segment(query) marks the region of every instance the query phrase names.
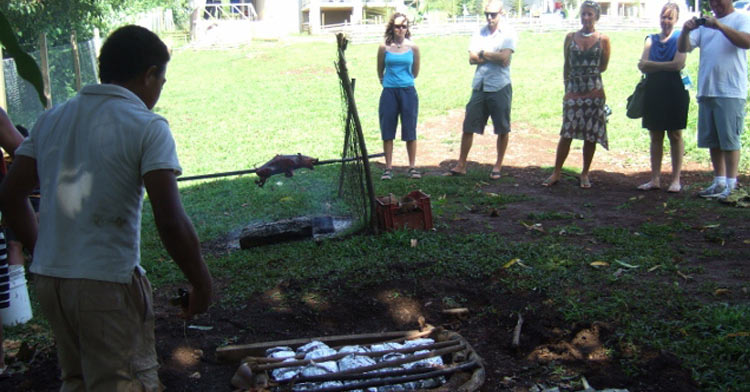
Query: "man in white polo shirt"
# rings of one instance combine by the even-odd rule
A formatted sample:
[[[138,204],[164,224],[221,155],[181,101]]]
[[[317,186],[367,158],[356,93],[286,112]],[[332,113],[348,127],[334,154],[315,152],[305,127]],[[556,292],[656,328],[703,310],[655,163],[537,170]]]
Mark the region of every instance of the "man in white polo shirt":
[[[710,0],[709,3],[714,15],[699,19],[694,18],[685,22],[678,44],[678,50],[684,53],[700,46],[700,55],[697,98],[699,103],[698,126],[698,147],[709,148],[714,174],[714,180],[712,184],[698,193],[700,197],[726,199],[736,187],[741,146],[740,137],[744,129],[745,106],[747,95],[747,57],[746,50],[750,48],[750,15],[734,11],[732,0]]]
[[[35,252],[30,271],[35,274],[35,285],[42,312],[54,332],[63,384],[61,390],[114,391],[156,391],[162,388],[157,376],[158,364],[155,350],[154,317],[151,286],[140,263],[140,227],[144,185],[148,193],[156,225],[165,248],[192,285],[185,317],[206,311],[211,301],[212,284],[210,275],[200,253],[200,245],[192,224],[182,208],[175,177],[181,172],[172,135],[166,120],[151,111],[158,100],[164,83],[169,51],[157,35],[139,26],[125,26],[112,33],[102,47],[99,61],[101,84],[86,86],[74,98],[45,112],[37,121],[29,136],[16,151],[16,159],[0,189],[0,206],[20,241]],[[38,235],[36,221],[26,198],[38,182],[45,197],[41,199]]]
[[[444,175],[466,175],[466,165],[474,134],[482,134],[489,118],[493,120],[494,132],[497,136],[497,158],[490,174],[490,179],[496,180],[500,178],[502,163],[509,139],[512,92],[510,69],[511,58],[517,43],[517,35],[511,27],[506,25],[500,26],[501,14],[503,7],[502,1],[491,0],[485,8],[485,17],[488,23],[472,36],[469,48],[469,63],[477,66],[472,84],[472,95],[466,106],[458,164]]]

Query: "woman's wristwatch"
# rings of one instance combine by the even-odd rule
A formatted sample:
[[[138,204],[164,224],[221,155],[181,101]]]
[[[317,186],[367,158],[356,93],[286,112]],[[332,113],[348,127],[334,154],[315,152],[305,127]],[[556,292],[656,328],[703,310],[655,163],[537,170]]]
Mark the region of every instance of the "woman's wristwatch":
[[[478,55],[479,58],[483,60],[484,60],[484,50],[480,50],[480,51]]]

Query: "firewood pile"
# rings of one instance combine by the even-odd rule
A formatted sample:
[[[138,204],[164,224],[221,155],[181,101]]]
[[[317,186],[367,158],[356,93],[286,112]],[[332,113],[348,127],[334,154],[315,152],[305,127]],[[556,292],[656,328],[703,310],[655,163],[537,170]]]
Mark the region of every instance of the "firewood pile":
[[[242,390],[257,391],[310,391],[323,392],[346,391],[380,392],[403,391],[464,392],[477,391],[484,381],[484,367],[482,361],[465,339],[455,332],[430,327],[422,331],[406,331],[371,334],[335,336],[227,346],[217,349],[217,358],[227,361],[235,361],[241,358],[239,366],[231,381],[234,386]]]

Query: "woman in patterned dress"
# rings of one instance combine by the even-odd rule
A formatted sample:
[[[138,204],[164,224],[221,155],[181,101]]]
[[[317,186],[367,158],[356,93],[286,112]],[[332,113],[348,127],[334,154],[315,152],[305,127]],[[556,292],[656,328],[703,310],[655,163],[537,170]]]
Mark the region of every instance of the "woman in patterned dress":
[[[583,167],[579,178],[581,188],[590,188],[589,171],[596,148],[596,143],[600,143],[604,148],[608,149],[605,106],[606,99],[600,74],[607,69],[610,55],[610,41],[607,36],[595,30],[595,24],[601,13],[600,6],[595,1],[587,0],[581,4],[580,17],[582,27],[579,31],[569,33],[564,40],[564,74],[565,94],[563,100],[563,121],[556,153],[555,167],[552,175],[543,182],[543,186],[552,186],[561,179],[563,165],[568,155],[572,139],[583,139]]]

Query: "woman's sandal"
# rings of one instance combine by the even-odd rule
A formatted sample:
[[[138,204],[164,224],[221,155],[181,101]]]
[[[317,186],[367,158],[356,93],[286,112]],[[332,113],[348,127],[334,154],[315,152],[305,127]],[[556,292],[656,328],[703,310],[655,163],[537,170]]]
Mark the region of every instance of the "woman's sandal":
[[[381,180],[392,180],[393,176],[392,171],[391,169],[385,169],[381,177]]]
[[[545,187],[550,187],[558,183],[560,178],[554,179],[553,180],[551,176],[543,181],[541,185]]]
[[[409,168],[407,173],[411,179],[421,179],[422,175],[416,168]]]

